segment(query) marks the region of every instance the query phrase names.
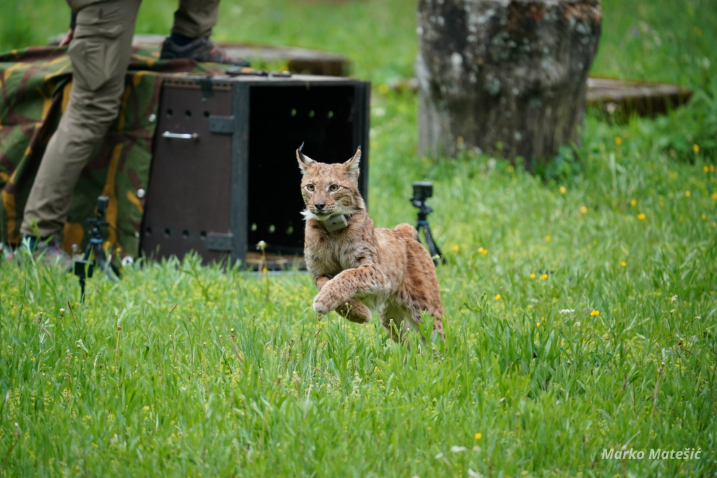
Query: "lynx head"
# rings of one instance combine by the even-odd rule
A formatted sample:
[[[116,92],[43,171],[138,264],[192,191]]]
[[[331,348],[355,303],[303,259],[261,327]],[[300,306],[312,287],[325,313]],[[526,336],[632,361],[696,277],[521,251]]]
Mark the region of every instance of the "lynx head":
[[[344,163],[328,164],[315,161],[302,153],[303,143],[296,153],[297,159],[303,176],[301,184],[301,188],[306,210],[302,213],[307,219],[312,218],[322,221],[340,214],[351,214],[366,207],[358,189],[359,166],[361,151],[359,147],[353,157]]]

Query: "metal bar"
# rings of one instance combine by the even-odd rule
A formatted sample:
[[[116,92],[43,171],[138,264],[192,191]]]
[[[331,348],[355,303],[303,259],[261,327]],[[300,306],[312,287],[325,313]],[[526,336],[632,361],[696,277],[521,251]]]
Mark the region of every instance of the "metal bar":
[[[219,116],[213,115],[209,117],[209,129],[210,133],[219,134],[234,134],[234,129],[235,121],[233,116]]]
[[[233,233],[212,233],[207,234],[205,241],[207,249],[211,251],[224,252],[232,252],[232,245]]]
[[[167,131],[161,134],[163,138],[174,139],[181,139],[194,140],[194,141],[198,140],[199,136],[197,133],[174,133]]]
[[[249,155],[250,115],[250,92],[251,84],[244,82],[233,82],[233,93],[232,106],[234,122],[234,133],[232,137],[232,150],[231,161],[232,165],[231,190],[231,220],[232,242],[232,263],[240,262],[246,268],[248,233],[249,200],[248,193]]]

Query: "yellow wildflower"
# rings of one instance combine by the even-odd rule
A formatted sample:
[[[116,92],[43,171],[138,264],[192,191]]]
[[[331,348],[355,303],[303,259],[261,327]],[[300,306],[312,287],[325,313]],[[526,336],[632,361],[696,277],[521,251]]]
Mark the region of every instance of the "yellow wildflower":
[[[717,200],[717,192],[713,192],[715,193],[712,193],[711,197],[713,200]]]
[[[621,137],[617,136],[614,139],[616,145],[621,145],[623,141]]]
[[[551,237],[550,235],[546,235],[544,239],[546,242],[550,242],[551,241]]]
[[[599,314],[600,314],[598,310],[593,309],[590,315],[593,316],[599,316]]]
[[[696,144],[695,145],[694,143],[693,148],[694,153],[699,153],[700,149],[700,146]]]
[[[706,214],[702,214],[701,218],[703,219],[701,220],[705,220],[707,219],[707,215]]]
[[[686,192],[685,190],[685,196],[689,198],[690,196],[691,198],[691,193],[688,189]]]
[[[632,207],[636,206],[637,202],[637,200],[635,199],[631,199],[630,202],[630,206],[632,206]]]
[[[531,273],[530,276],[531,279],[535,279],[536,275],[533,273]]]
[[[710,169],[709,166],[705,165],[704,167],[703,165],[703,170],[705,173],[709,173]]]
[[[621,261],[620,264],[621,267],[626,267],[627,263],[625,261]]]
[[[579,212],[582,214],[587,214],[588,212],[588,208],[584,205],[579,208]]]
[[[501,298],[501,294],[495,294],[497,295],[493,298],[496,300],[500,300]]]
[[[542,325],[540,324],[542,323],[538,322],[536,323],[536,327],[540,327]]]
[[[454,245],[453,250],[454,252],[458,252],[459,251],[459,247],[458,245]]]
[[[483,433],[475,433],[474,435],[474,439],[477,440],[481,440],[483,435],[481,434]]]
[[[561,194],[566,194],[567,190],[565,186],[561,186],[560,185],[559,190]]]
[[[546,274],[544,274],[540,276],[540,280],[546,280],[548,277],[548,275]]]
[[[644,220],[646,219],[646,215],[645,213],[641,213],[637,215],[637,218],[640,220]]]
[[[511,165],[508,166],[508,170],[510,173],[514,172],[514,167]]]
[[[386,84],[381,84],[379,87],[379,92],[383,94],[384,94],[388,93],[390,89],[388,85]]]

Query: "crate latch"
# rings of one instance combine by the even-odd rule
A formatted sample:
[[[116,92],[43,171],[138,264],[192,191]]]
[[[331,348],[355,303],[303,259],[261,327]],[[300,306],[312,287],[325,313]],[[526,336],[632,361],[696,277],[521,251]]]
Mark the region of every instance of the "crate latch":
[[[233,134],[234,130],[234,116],[209,116],[209,132],[217,134]]]
[[[231,252],[233,249],[232,245],[233,235],[232,233],[208,233],[206,237],[206,248],[211,251],[220,252]]]

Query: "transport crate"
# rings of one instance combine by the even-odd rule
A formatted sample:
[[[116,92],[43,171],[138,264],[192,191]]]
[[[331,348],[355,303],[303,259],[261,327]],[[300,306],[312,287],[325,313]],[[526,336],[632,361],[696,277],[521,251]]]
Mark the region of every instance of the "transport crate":
[[[140,254],[152,258],[181,257],[195,250],[205,262],[221,260],[239,261],[250,266],[263,267],[258,242],[265,241],[269,269],[280,269],[302,259],[304,223],[301,213],[304,207],[300,189],[301,176],[294,152],[304,142],[304,154],[324,162],[345,162],[362,146],[360,191],[367,198],[369,150],[368,146],[370,83],[348,78],[286,74],[282,76],[173,76],[163,80],[151,170],[141,231]]]

